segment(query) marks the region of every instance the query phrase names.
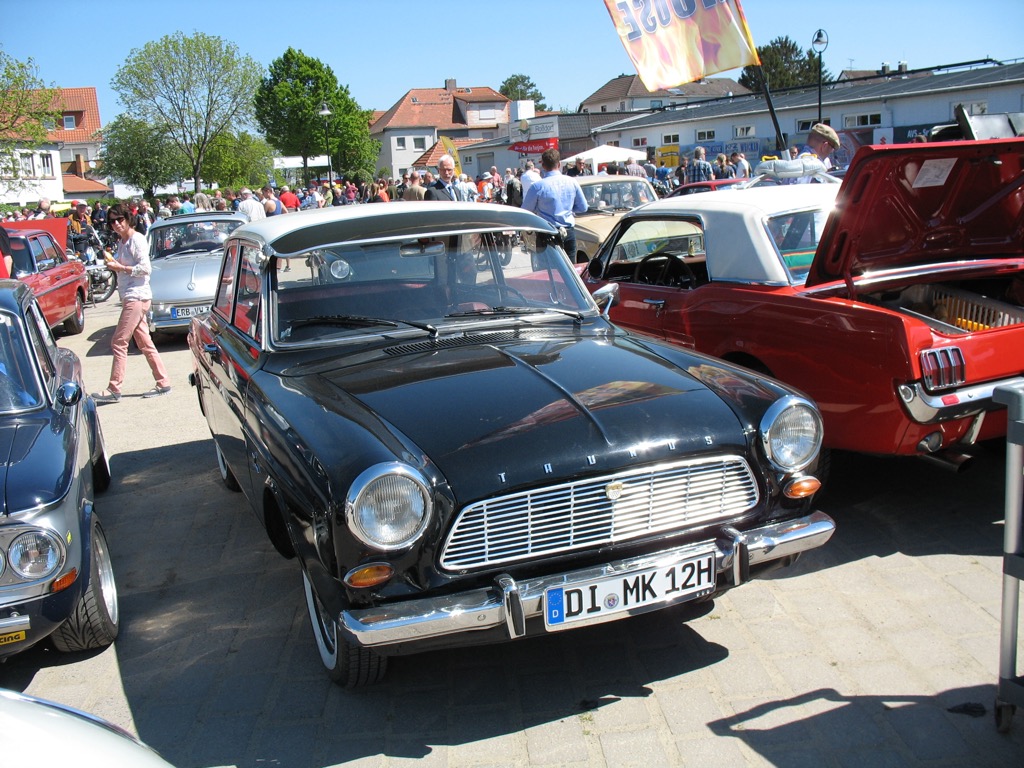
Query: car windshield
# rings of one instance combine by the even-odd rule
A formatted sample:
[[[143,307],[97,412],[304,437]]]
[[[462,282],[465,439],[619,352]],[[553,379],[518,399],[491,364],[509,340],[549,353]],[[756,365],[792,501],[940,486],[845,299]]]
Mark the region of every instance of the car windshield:
[[[829,212],[825,210],[818,210],[790,212],[769,217],[765,224],[778,255],[788,272],[792,283],[796,285],[804,284]]]
[[[317,248],[271,261],[272,335],[278,343],[306,343],[327,337],[416,327],[433,333],[442,324],[519,320],[568,322],[565,317],[580,318],[582,312],[597,311],[567,258],[551,236],[543,232],[506,230],[451,234]]]
[[[622,273],[622,265],[629,265],[630,269],[646,257],[656,254],[671,254],[676,256],[703,260],[704,253],[703,234],[700,228],[692,222],[678,219],[644,218],[633,221],[614,245],[609,266],[620,265],[620,269],[611,269],[611,273]]]
[[[581,184],[588,206],[589,211],[612,210],[628,210],[655,200],[656,196],[649,182],[633,177],[610,177],[603,177],[601,182]]]
[[[151,259],[161,259],[179,255],[205,253],[222,249],[227,236],[243,222],[235,220],[221,221],[208,221],[196,220],[187,222],[175,223],[152,227],[150,235],[151,245]]]
[[[44,401],[39,386],[39,381],[27,350],[27,346],[22,335],[19,331],[19,323],[8,313],[0,313],[0,413],[12,413],[37,407]]]

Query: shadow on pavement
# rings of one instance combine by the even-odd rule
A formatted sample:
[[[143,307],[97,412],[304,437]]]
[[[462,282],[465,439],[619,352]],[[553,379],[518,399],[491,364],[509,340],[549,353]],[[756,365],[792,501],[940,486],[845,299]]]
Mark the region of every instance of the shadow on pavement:
[[[889,696],[846,696],[833,689],[816,689],[792,698],[762,703],[731,716],[707,723],[713,734],[740,740],[772,765],[820,765],[838,759],[840,765],[878,765],[884,754],[885,765],[1020,766],[1022,739],[1011,736],[994,737],[996,727],[993,709],[996,685],[946,691],[936,697],[896,694]],[[817,713],[794,721],[793,709]]]

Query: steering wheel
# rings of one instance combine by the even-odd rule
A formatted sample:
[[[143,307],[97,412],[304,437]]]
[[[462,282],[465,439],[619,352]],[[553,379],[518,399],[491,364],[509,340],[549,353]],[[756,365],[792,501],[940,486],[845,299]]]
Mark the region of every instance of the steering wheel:
[[[645,256],[638,262],[634,272],[632,281],[636,283],[644,283],[654,285],[668,285],[672,284],[666,279],[673,270],[674,265],[678,265],[678,271],[682,273],[690,287],[696,287],[696,278],[692,270],[686,262],[674,253],[659,250]],[[664,260],[665,264],[654,279],[644,273],[647,263],[656,259]],[[678,287],[683,287],[683,280],[677,280]]]

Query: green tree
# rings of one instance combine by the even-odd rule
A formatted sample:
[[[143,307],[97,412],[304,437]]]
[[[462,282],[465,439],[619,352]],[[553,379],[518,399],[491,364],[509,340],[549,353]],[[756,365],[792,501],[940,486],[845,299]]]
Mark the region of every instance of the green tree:
[[[155,188],[175,182],[185,177],[190,171],[188,160],[164,131],[141,120],[123,113],[103,129],[102,161],[104,174],[142,189],[147,199],[155,196]]]
[[[548,108],[544,101],[544,97],[532,80],[524,74],[513,74],[503,81],[499,89],[500,93],[513,101],[530,100],[534,102],[536,110],[547,112]]]
[[[770,89],[776,91],[789,87],[817,85],[818,79],[819,55],[812,50],[802,51],[796,42],[787,36],[782,36],[757,49],[761,63],[760,72],[756,66],[749,65],[744,67],[738,81],[743,86],[753,91],[763,91],[762,73],[767,78]],[[822,82],[830,82],[833,78],[826,68],[822,70]]]
[[[209,179],[217,181],[221,186],[238,188],[242,186],[261,187],[267,183],[269,175],[273,175],[273,150],[264,138],[245,132],[235,134],[222,133],[211,143],[204,166]]]
[[[123,66],[116,72],[111,84],[128,112],[150,124],[164,126],[169,137],[188,160],[197,192],[200,188],[204,161],[211,144],[222,134],[250,122],[252,115],[252,96],[259,82],[261,66],[251,57],[241,55],[236,45],[197,31],[191,37],[178,32],[131,51]]]
[[[20,154],[40,148],[47,138],[47,126],[52,128],[61,117],[61,107],[58,89],[44,87],[33,59],[22,62],[10,57],[0,48],[0,183],[11,192],[25,188],[27,182],[21,177],[22,169]]]
[[[362,169],[372,173],[380,148],[379,142],[370,139],[369,130],[370,111],[362,110],[352,98],[346,86],[339,86],[335,75],[330,67],[289,47],[282,56],[271,63],[268,74],[259,85],[254,101],[256,121],[272,146],[285,155],[296,155],[303,158],[304,176],[308,178],[308,157],[323,153],[330,155],[333,167],[340,176]],[[325,105],[331,114],[326,116],[321,114]]]

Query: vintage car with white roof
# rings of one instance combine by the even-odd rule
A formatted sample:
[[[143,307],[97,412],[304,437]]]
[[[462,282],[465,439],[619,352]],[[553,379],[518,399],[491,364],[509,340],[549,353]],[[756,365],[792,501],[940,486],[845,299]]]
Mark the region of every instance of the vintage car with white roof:
[[[889,455],[927,457],[953,469],[965,467],[976,442],[1005,435],[1005,411],[992,400],[995,388],[1021,382],[1024,359],[1024,139],[862,147],[840,183],[795,183],[660,200],[626,215],[583,274],[588,289],[597,292],[616,284],[622,300],[609,315],[614,322],[637,332],[697,350],[777,378],[810,395],[825,418],[825,448]]]
[[[443,647],[505,641],[599,623],[719,594],[828,540],[835,524],[812,506],[822,422],[812,402],[783,384],[700,354],[633,336],[611,324],[585,289],[550,223],[515,207],[433,202],[398,202],[385,205],[348,206],[270,218],[242,226],[230,235],[211,313],[193,319],[189,342],[194,358],[193,384],[212,433],[220,474],[229,488],[242,491],[279,553],[298,559],[311,626],[322,663],[333,680],[347,687],[380,680],[389,656]],[[614,285],[597,298],[606,305],[615,301]]]

